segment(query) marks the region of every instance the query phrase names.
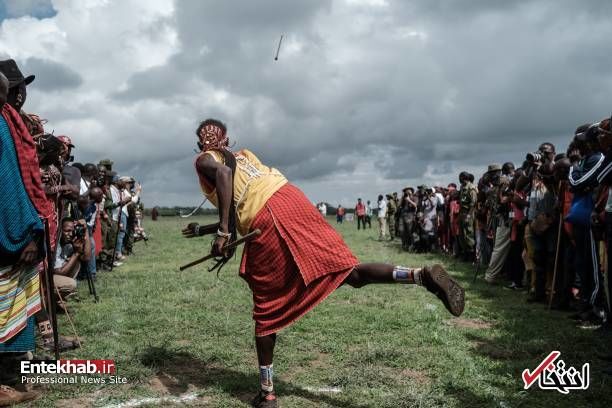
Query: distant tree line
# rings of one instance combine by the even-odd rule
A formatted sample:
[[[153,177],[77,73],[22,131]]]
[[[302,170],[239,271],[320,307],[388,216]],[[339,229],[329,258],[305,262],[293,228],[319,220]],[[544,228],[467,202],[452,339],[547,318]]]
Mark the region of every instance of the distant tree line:
[[[167,207],[164,206],[160,207],[156,207],[158,212],[158,216],[176,216],[189,214],[196,208],[195,206],[187,207],[177,206],[171,207]],[[214,215],[218,214],[217,208],[199,208],[193,215]],[[144,213],[147,217],[151,215],[152,208],[145,208]]]

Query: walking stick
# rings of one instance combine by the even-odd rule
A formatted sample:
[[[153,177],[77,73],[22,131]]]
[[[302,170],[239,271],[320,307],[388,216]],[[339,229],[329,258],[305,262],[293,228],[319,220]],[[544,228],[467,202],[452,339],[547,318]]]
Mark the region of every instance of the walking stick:
[[[195,214],[198,210],[202,208],[202,206],[206,203],[207,199],[208,198],[204,198],[204,199],[198,207],[197,207],[188,214],[186,215],[180,215],[181,218],[188,218]]]
[[[44,221],[45,245],[45,254],[47,262],[47,266],[45,272],[46,289],[48,302],[48,311],[50,315],[52,328],[53,328],[54,350],[55,359],[60,360],[59,341],[59,336],[57,320],[57,315],[55,294],[53,288],[55,287],[53,278],[54,264],[54,255],[51,249],[50,232],[48,220],[46,218]]]
[[[479,244],[478,248],[476,248],[475,252],[476,268],[475,273],[473,279],[473,283],[475,283],[478,275],[479,275],[481,267],[482,258],[483,244],[484,241],[481,235],[481,239],[479,240]],[[475,228],[476,234],[478,230]],[[474,238],[476,239],[476,235]]]
[[[557,239],[555,259],[553,273],[553,277],[549,296],[548,309],[550,311],[552,307],[552,303],[555,290],[556,278],[557,273],[559,256],[560,248],[561,237],[561,233],[563,226],[563,217],[560,213],[559,222],[559,226],[558,230]]]
[[[86,275],[87,278],[90,295],[94,295],[94,300],[96,303],[99,302],[99,298],[95,287],[95,283],[92,276],[90,270],[89,272],[89,268],[87,268]]]
[[[112,256],[111,261],[110,270],[112,272],[115,261],[116,252],[116,248],[120,231],[121,220],[122,216],[122,212],[123,204],[119,205],[119,210],[117,224],[117,230],[115,238],[114,245],[112,249]],[[112,211],[111,213],[111,226],[112,224]]]
[[[235,248],[238,246],[255,238],[261,234],[261,232],[259,229],[255,229],[255,230],[251,232],[239,239],[231,243],[225,245],[223,248],[227,250]],[[214,254],[210,254],[201,258],[180,267],[179,266],[179,271],[182,271],[193,266],[197,265],[210,259],[216,258]]]

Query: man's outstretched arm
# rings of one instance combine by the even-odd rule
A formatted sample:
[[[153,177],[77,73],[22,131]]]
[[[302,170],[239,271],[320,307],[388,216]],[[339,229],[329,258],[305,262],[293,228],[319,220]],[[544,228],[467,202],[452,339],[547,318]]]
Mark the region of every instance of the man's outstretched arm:
[[[227,166],[216,161],[208,155],[203,155],[196,161],[196,171],[215,187],[218,200],[218,206],[220,222],[220,230],[225,233],[229,233],[229,213],[233,190],[233,182],[231,169]],[[215,245],[219,244],[219,250],[226,240],[221,240],[217,239]]]

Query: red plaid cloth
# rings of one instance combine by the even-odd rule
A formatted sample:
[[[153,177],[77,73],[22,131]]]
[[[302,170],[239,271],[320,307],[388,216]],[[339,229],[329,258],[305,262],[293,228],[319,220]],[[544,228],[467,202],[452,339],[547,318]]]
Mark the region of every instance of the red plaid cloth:
[[[27,128],[18,112],[6,102],[2,110],[2,115],[6,121],[13,139],[19,163],[21,174],[26,191],[39,215],[44,218],[48,218],[53,211],[51,204],[48,200],[42,184],[38,159],[36,151],[36,146]]]
[[[339,235],[327,222],[299,189],[290,184],[286,184],[273,195],[254,219],[251,230],[258,228],[262,231],[261,235],[245,245],[240,270],[240,274],[248,283],[253,293],[255,329],[256,336],[264,336],[278,331],[294,322],[323,300],[343,283],[349,273],[359,263]]]

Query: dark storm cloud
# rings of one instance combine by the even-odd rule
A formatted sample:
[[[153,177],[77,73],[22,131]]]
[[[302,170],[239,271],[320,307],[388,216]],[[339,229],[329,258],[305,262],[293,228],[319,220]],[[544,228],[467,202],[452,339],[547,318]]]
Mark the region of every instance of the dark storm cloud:
[[[80,75],[75,71],[69,67],[56,62],[38,58],[29,58],[24,63],[22,71],[36,75],[36,88],[45,91],[56,91],[76,88],[80,86],[83,81]]]
[[[490,162],[522,161],[526,152],[535,150],[542,141],[554,142],[562,152],[577,125],[609,115],[612,86],[609,70],[612,60],[608,42],[612,35],[612,1],[579,2],[567,0],[489,1],[315,1],[293,2],[268,0],[255,2],[197,1],[176,1],[174,15],[143,29],[142,34],[151,40],[164,31],[154,27],[172,27],[177,35],[176,51],[164,62],[121,78],[122,86],[104,90],[107,98],[124,110],[123,116],[105,124],[106,131],[124,142],[110,152],[131,171],[144,172],[161,198],[161,190],[180,197],[194,181],[191,165],[195,125],[208,116],[218,117],[227,122],[231,139],[257,153],[265,162],[284,171],[291,179],[308,183],[309,191],[316,191],[318,185],[331,194],[328,178],[340,175],[367,186],[375,177],[416,182],[448,177],[455,181],[458,170],[483,171]],[[273,60],[280,34],[286,35],[278,62]],[[69,110],[69,118],[81,114],[78,109]],[[95,112],[95,106],[85,106],[85,112]]]
[[[576,124],[595,119],[606,112],[610,89],[607,68],[612,61],[605,42],[612,37],[612,26],[596,7],[583,8],[579,3],[551,1],[503,2],[484,1],[462,2],[442,1],[394,2],[382,9],[355,8],[353,16],[335,12],[327,2],[303,2],[298,10],[282,2],[271,2],[241,10],[221,1],[204,7],[196,3],[178,3],[176,18],[183,50],[165,66],[134,75],[122,97],[171,97],[176,89],[154,89],[147,85],[181,76],[183,86],[196,78],[250,101],[242,114],[227,118],[230,128],[239,126],[241,141],[298,180],[316,179],[337,172],[351,172],[357,164],[337,159],[350,153],[372,161],[384,176],[395,179],[421,177],[428,165],[432,175],[464,166],[484,166],[493,161],[521,161],[525,152],[534,150],[541,141],[550,140],[563,150]],[[326,38],[320,25],[327,17],[349,32],[360,18],[372,18],[371,26],[358,34],[360,41],[335,44],[336,38]],[[273,63],[271,56],[279,33],[291,33],[304,45],[298,57]],[[354,59],[334,64],[335,52],[355,53]],[[376,158],[368,154],[372,144],[387,148],[387,154]],[[262,100],[269,104],[268,117],[255,113]],[[263,119],[274,124],[263,128],[257,125]],[[343,28],[333,32],[343,37]],[[407,36],[393,34],[403,29]]]

